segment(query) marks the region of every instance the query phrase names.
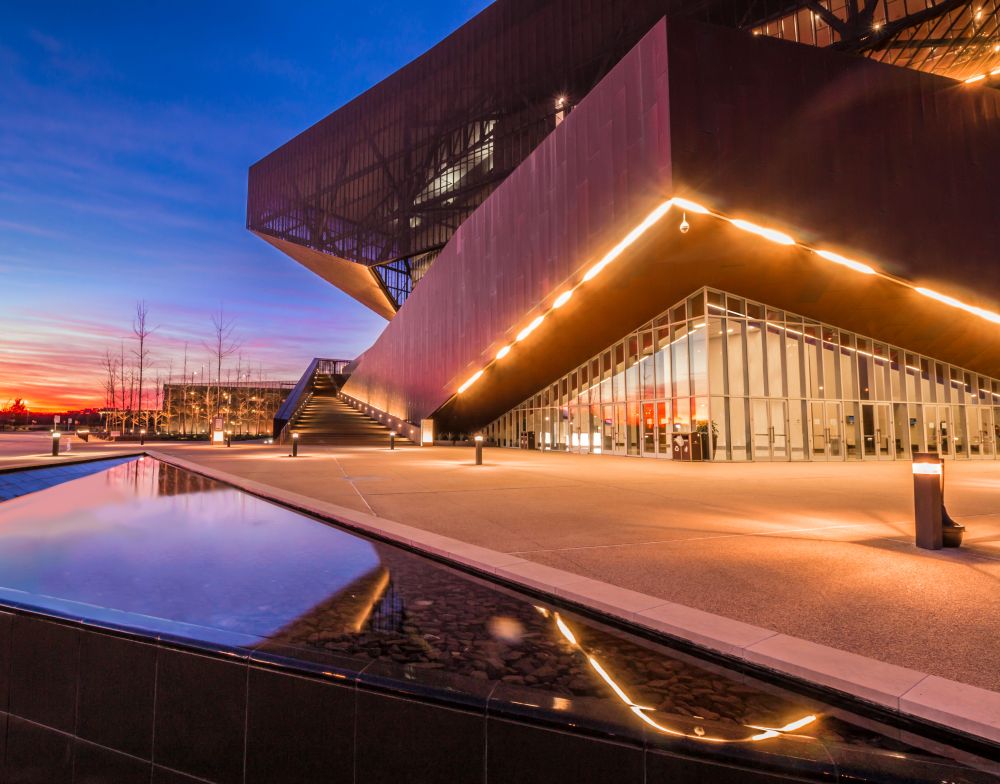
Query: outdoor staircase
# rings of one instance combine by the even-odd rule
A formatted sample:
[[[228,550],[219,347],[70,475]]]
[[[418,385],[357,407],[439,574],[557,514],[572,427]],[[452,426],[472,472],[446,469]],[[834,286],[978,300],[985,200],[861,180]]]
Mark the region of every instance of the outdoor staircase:
[[[290,432],[298,433],[300,444],[348,446],[366,446],[387,447],[389,443],[389,429],[375,422],[337,397],[337,386],[327,377],[317,376],[314,382],[312,395],[289,425]],[[396,446],[402,446],[405,439],[397,439]]]

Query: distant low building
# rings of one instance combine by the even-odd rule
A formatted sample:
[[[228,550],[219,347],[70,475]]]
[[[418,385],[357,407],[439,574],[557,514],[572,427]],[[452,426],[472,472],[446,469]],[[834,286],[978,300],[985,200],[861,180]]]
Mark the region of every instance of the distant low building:
[[[165,384],[163,388],[162,421],[161,429],[172,434],[203,434],[208,432],[212,417],[216,415],[223,417],[226,429],[237,435],[270,435],[274,414],[295,385],[295,381],[244,381],[218,386],[214,384]]]

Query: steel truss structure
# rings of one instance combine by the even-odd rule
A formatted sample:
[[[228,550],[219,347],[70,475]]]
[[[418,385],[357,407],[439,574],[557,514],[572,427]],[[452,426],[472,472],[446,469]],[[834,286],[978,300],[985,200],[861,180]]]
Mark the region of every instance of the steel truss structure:
[[[836,47],[879,60],[961,79],[1000,66],[999,0],[790,0],[499,0],[431,50],[253,165],[249,174],[247,227],[260,235],[368,267],[384,298],[381,313],[397,311],[457,228],[534,149],[655,22],[664,15],[683,15],[811,45]],[[335,272],[326,278],[339,286]]]

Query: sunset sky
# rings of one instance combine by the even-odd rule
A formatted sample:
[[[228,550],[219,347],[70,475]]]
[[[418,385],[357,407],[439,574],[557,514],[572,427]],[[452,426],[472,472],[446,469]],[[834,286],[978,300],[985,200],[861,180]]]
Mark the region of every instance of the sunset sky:
[[[16,397],[28,399],[32,411],[59,410],[104,404],[102,358],[106,349],[132,351],[131,322],[137,299],[146,299],[153,327],[151,376],[179,373],[184,343],[189,343],[189,371],[207,363],[212,314],[221,306],[234,318],[244,357],[272,378],[296,380],[313,356],[353,358],[374,340],[385,321],[245,231],[246,172],[250,164],[422,52],[487,5],[486,0],[437,0],[429,6],[390,0],[369,3],[311,2],[212,2],[40,2],[7,4],[0,32],[0,406]]]

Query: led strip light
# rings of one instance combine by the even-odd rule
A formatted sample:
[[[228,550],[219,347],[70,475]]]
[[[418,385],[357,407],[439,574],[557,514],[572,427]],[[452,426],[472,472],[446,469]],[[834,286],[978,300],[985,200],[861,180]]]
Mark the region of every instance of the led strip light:
[[[583,655],[592,669],[611,689],[619,700],[627,706],[639,719],[663,734],[705,742],[722,744],[759,742],[798,730],[816,721],[818,716],[810,714],[778,728],[753,725],[743,725],[757,733],[739,738],[726,738],[707,735],[701,727],[696,727],[694,734],[662,725],[649,716],[647,712],[655,712],[654,708],[635,703],[594,656],[589,654],[578,641],[570,628],[557,612],[550,612],[547,608],[536,606],[535,609],[546,618],[552,617],[561,635],[572,648]]]
[[[973,84],[994,76],[1000,76],[1000,66],[990,71],[975,75],[964,80],[963,81],[964,84]]]
[[[979,317],[996,324],[1000,324],[1000,314],[965,303],[955,298],[927,288],[918,286],[906,280],[879,270],[867,264],[850,259],[832,251],[814,247],[798,241],[784,232],[728,216],[685,198],[674,197],[663,202],[598,261],[587,269],[578,282],[567,287],[556,296],[551,305],[518,332],[514,340],[500,348],[496,355],[462,383],[454,394],[461,395],[477,382],[489,368],[509,355],[519,343],[526,339],[541,326],[547,317],[567,303],[578,289],[591,281],[675,207],[685,214],[706,215],[727,223],[739,229],[780,245],[797,247],[829,262],[861,274],[873,275],[905,287],[922,295]]]

